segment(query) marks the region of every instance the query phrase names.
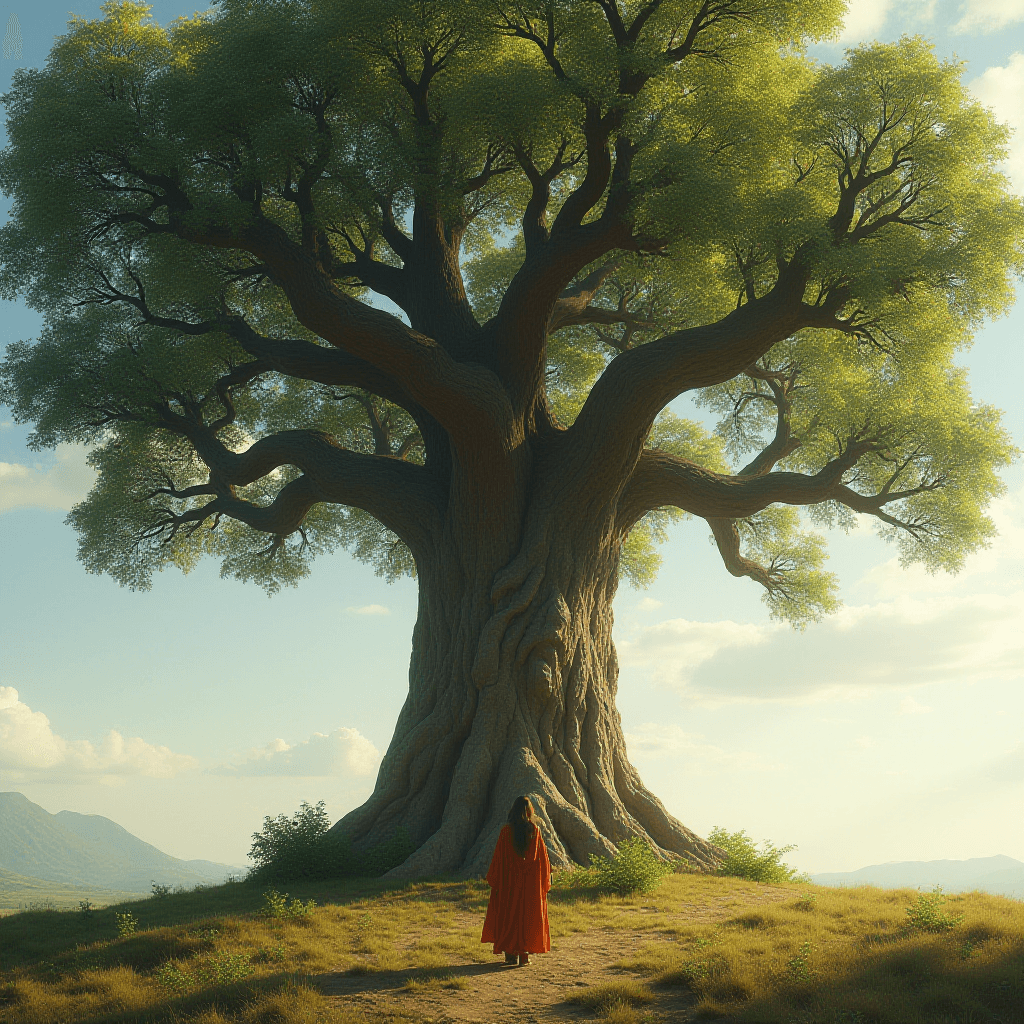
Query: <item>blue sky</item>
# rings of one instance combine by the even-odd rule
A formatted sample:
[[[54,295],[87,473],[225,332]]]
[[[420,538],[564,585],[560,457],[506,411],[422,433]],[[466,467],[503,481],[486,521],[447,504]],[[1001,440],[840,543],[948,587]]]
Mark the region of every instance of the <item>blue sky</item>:
[[[789,859],[806,871],[846,870],[881,861],[1007,855],[1024,860],[1024,742],[1024,471],[1019,463],[1004,474],[1009,491],[992,509],[1001,537],[954,578],[903,570],[866,522],[850,535],[831,534],[831,569],[841,575],[844,610],[801,634],[770,623],[756,585],[727,575],[699,520],[674,528],[658,581],[646,592],[622,586],[614,606],[621,667],[619,705],[632,761],[673,813],[702,835],[717,825],[800,847]],[[31,452],[24,443],[30,428],[0,410],[0,788],[19,790],[48,809],[105,814],[170,854],[242,864],[261,818],[324,798],[333,820],[367,796],[405,695],[416,595],[412,580],[388,585],[343,553],[322,559],[301,586],[269,599],[254,586],[219,579],[217,563],[205,562],[186,578],[173,568],[157,576],[149,593],[131,593],[107,577],[88,575],[76,558],[76,535],[62,520],[92,484],[82,449]],[[965,79],[1000,118],[1019,128],[1007,168],[1018,191],[1024,190],[1024,0],[953,2],[861,0],[848,17],[842,43],[814,49],[819,60],[840,61],[843,45],[917,31],[932,39],[938,52],[967,60]],[[1024,315],[1020,303],[1009,316],[984,328],[965,357],[976,399],[1002,407],[1017,445],[1024,448],[1024,418],[1019,388]],[[0,83],[6,91],[14,67],[41,66],[70,14],[99,18],[99,3],[3,3],[0,21],[12,56],[0,58]],[[20,303],[0,302],[2,342],[37,336],[43,319]],[[161,25],[195,7],[160,1],[151,12]],[[9,27],[15,13],[23,51],[18,59]],[[701,418],[685,398],[674,409]]]

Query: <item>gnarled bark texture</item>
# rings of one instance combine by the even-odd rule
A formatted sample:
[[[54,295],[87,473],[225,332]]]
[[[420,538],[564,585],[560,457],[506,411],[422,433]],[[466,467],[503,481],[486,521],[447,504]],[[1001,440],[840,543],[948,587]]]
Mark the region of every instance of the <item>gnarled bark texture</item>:
[[[512,800],[528,794],[544,824],[552,865],[588,864],[590,855],[609,856],[624,839],[638,835],[665,859],[682,858],[698,870],[716,866],[718,851],[677,821],[646,788],[629,762],[616,703],[618,667],[612,637],[612,600],[616,589],[619,542],[613,516],[576,508],[570,487],[553,484],[532,495],[524,532],[511,542],[491,536],[486,522],[462,544],[440,544],[436,555],[421,566],[419,615],[414,634],[409,694],[371,798],[334,827],[360,846],[371,846],[404,827],[419,849],[387,877],[413,877],[457,870],[474,876],[485,873]]]

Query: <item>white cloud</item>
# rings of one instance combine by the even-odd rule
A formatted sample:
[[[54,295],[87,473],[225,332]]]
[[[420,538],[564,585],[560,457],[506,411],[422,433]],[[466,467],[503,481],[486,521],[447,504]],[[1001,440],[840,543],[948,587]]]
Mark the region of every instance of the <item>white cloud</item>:
[[[953,33],[962,33],[979,31],[987,33],[998,30],[1010,24],[1024,20],[1024,0],[969,0],[960,7],[962,18],[949,30]]]
[[[843,44],[849,45],[870,39],[878,33],[886,22],[893,0],[851,0],[848,7],[841,34],[838,41]]]
[[[96,473],[86,462],[87,447],[81,445],[59,444],[55,451],[56,463],[48,469],[27,466],[17,463],[0,462],[0,512],[20,507],[37,507],[70,510],[73,505],[83,500],[95,481]]]
[[[0,767],[30,780],[45,777],[70,779],[109,776],[133,776],[170,777],[195,766],[195,759],[146,742],[138,737],[127,739],[112,729],[98,747],[86,740],[69,741],[55,734],[46,715],[30,708],[19,699],[18,691],[12,687],[0,687]]]
[[[774,702],[803,703],[829,698],[846,699],[885,689],[892,691],[932,682],[1024,679],[1024,589],[1024,490],[1018,490],[992,503],[989,511],[999,533],[989,548],[969,556],[961,573],[931,575],[918,565],[903,569],[896,558],[872,568],[850,588],[858,600],[800,634],[778,624],[764,625],[672,619],[640,629],[618,644],[622,668],[646,675],[657,684],[679,690],[690,699],[709,707],[736,702]],[[903,714],[914,713],[914,703],[904,702]]]
[[[899,714],[903,715],[914,714],[923,714],[932,712],[932,708],[919,703],[916,699],[911,696],[906,696],[901,702]]]
[[[1005,171],[1018,193],[1024,193],[1024,52],[1014,52],[1006,65],[989,67],[981,76],[970,83],[970,88],[983,105],[992,109],[997,119],[1015,129],[1014,134],[1010,141],[1008,158],[1005,162]],[[1024,0],[1020,0],[1018,20],[1024,19]]]
[[[637,611],[642,612],[652,612],[663,606],[663,602],[650,598],[643,598],[637,606]]]
[[[675,767],[689,775],[718,773],[729,770],[752,771],[772,770],[772,766],[766,764],[760,755],[748,752],[731,752],[714,745],[703,742],[703,736],[686,732],[677,725],[653,723],[644,723],[625,733],[628,755],[634,764],[649,762],[656,759],[670,759]]]
[[[292,746],[282,739],[276,739],[241,763],[221,766],[210,770],[212,774],[239,776],[303,776],[367,776],[373,774],[382,756],[373,743],[355,729],[341,727],[329,734],[315,733],[308,739]]]
[[[898,20],[901,25],[932,21],[937,0],[869,0],[850,0],[838,43],[845,46],[876,40],[891,18]]]
[[[370,604],[370,605],[359,607],[348,607],[346,610],[350,613],[360,615],[371,615],[375,616],[386,615],[390,615],[390,609],[385,606],[377,604]]]
[[[863,696],[877,690],[934,682],[1024,678],[1024,635],[1019,627],[1024,618],[1024,590],[1009,594],[943,595],[925,599],[904,597],[894,601],[848,608],[799,634],[784,626],[743,625],[731,622],[705,623],[671,620],[641,631],[633,641],[622,645],[622,666],[643,667],[658,683],[678,689],[706,707],[738,702],[773,702],[804,703],[821,699]]]

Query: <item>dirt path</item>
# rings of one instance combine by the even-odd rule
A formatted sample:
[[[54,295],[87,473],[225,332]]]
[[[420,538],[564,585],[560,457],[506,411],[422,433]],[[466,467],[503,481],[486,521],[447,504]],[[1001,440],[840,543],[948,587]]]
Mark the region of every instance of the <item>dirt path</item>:
[[[320,989],[349,1008],[364,1011],[371,1021],[375,1014],[405,1016],[438,1024],[533,1024],[594,1020],[597,1014],[566,1003],[566,998],[576,989],[632,977],[612,966],[647,943],[675,941],[673,936],[655,930],[615,928],[576,933],[553,939],[550,954],[532,956],[530,965],[524,968],[505,967],[499,956],[491,963],[454,965],[437,973],[440,979],[411,991],[404,986],[424,976],[421,969],[356,974],[341,972],[320,975],[314,979]],[[685,921],[714,921],[734,916],[746,908],[792,898],[792,891],[764,888],[739,908],[734,897],[721,900],[722,906],[699,906],[678,916]],[[653,1011],[665,1023],[689,1020],[692,997],[685,990],[660,990]]]

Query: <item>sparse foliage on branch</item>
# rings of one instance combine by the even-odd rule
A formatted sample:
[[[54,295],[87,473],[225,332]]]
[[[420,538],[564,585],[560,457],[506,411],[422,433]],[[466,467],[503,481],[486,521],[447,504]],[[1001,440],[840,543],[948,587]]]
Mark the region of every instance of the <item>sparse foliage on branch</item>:
[[[217,0],[214,10],[158,27],[140,2],[108,0],[101,20],[72,19],[43,69],[17,69],[6,97],[9,145],[0,155],[0,186],[13,200],[13,217],[0,230],[0,296],[21,295],[47,318],[39,339],[13,343],[0,370],[0,396],[33,431],[31,445],[88,442],[100,478],[71,516],[85,567],[141,589],[168,563],[188,572],[205,553],[221,559],[222,574],[275,590],[298,582],[316,556],[344,547],[389,578],[415,573],[422,590],[408,706],[370,803],[337,826],[370,847],[405,818],[430,870],[478,862],[505,797],[533,792],[564,857],[606,856],[630,836],[709,865],[715,859],[646,792],[628,761],[613,711],[615,671],[610,604],[620,575],[639,587],[652,580],[673,520],[704,518],[728,572],[759,585],[772,615],[803,626],[838,605],[820,528],[869,522],[910,561],[953,572],[994,533],[986,507],[1002,488],[997,473],[1015,454],[996,410],[974,402],[954,358],[984,319],[1007,311],[1024,261],[1024,209],[998,170],[1009,134],[962,86],[962,65],[938,60],[920,37],[854,48],[835,68],[806,59],[806,42],[833,34],[843,13],[841,0]],[[684,393],[721,418],[711,434],[667,408]],[[500,769],[519,789],[499,794],[490,781]]]

